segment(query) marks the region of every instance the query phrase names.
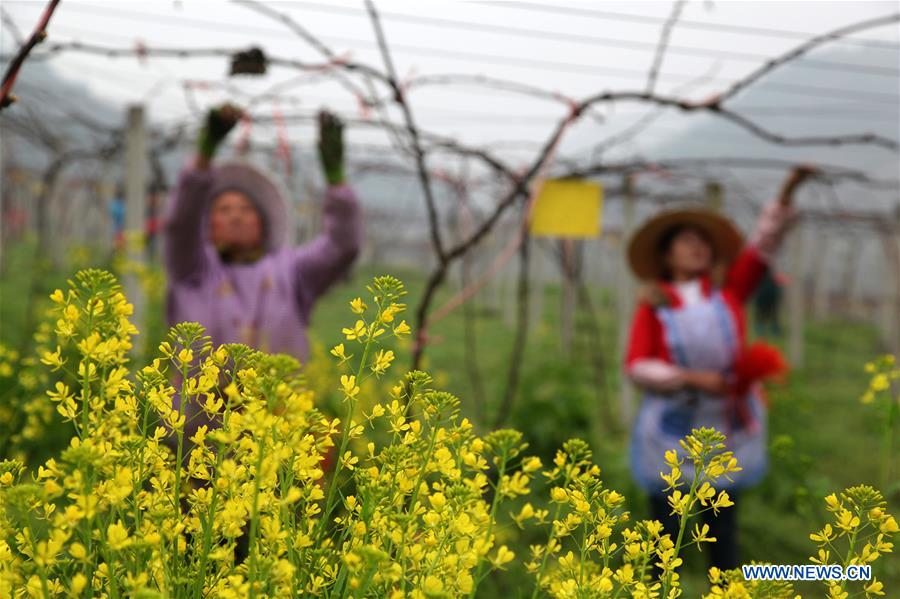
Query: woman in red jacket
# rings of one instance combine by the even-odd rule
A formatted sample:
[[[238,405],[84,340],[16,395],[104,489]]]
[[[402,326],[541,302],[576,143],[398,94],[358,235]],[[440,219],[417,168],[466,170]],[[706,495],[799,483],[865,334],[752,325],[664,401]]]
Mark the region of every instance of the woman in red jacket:
[[[694,428],[713,427],[727,435],[729,445],[743,470],[733,475],[734,483],[724,487],[734,499],[737,491],[761,479],[766,469],[766,412],[756,387],[739,396],[730,391],[735,361],[745,341],[744,305],[769,267],[769,262],[793,218],[792,198],[796,187],[813,172],[809,167],[797,167],[788,177],[778,198],[766,206],[747,245],[733,223],[714,212],[700,208],[666,212],[653,217],[633,235],[628,250],[629,265],[636,276],[647,282],[646,292],[635,312],[625,366],[627,376],[643,390],[643,400],[631,435],[631,470],[638,483],[649,493],[652,516],[664,524],[667,532],[677,534],[678,528],[666,500],[660,473],[668,470],[663,460],[665,450],[678,449],[678,441]],[[723,569],[737,568],[735,507],[707,520],[716,541],[711,550],[711,564]],[[688,464],[683,465],[685,477],[690,480],[694,474]]]

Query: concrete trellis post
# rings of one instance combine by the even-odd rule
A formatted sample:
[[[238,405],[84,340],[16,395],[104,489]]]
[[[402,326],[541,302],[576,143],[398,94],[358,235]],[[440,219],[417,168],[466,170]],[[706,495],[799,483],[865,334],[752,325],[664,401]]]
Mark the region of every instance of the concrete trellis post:
[[[723,203],[723,190],[721,184],[713,180],[711,180],[706,183],[705,192],[705,200],[708,207],[717,212],[721,211]]]
[[[892,308],[893,322],[893,341],[889,348],[895,356],[900,356],[900,210],[898,210],[894,234],[893,247],[895,252],[893,286],[893,304]]]
[[[883,341],[886,351],[900,357],[900,210],[897,210],[894,226],[883,234],[885,262],[887,269],[887,275],[884,285],[884,290],[880,297],[879,323]]]
[[[864,313],[862,306],[861,290],[862,288],[858,271],[858,267],[861,262],[861,254],[863,250],[862,239],[858,236],[854,236],[851,240],[844,269],[843,276],[842,290],[846,294],[847,302],[846,301],[848,315],[852,318],[857,318]]]
[[[829,295],[830,291],[829,284],[829,274],[830,270],[826,256],[828,255],[830,242],[827,237],[818,236],[813,239],[814,247],[814,259],[812,275],[813,291],[813,298],[812,307],[813,317],[818,321],[824,320],[827,316],[829,308]]]
[[[804,340],[805,316],[804,295],[805,291],[804,268],[804,247],[807,240],[806,229],[801,225],[790,239],[789,260],[789,266],[791,281],[787,294],[788,298],[788,357],[793,367],[798,368],[802,366],[804,361]]]
[[[0,271],[3,271],[3,261],[5,256],[4,247],[6,240],[3,235],[4,231],[2,218],[11,207],[4,204],[13,197],[10,191],[5,193],[0,193]],[[7,157],[10,153],[9,148],[10,144],[6,137],[0,145],[0,160],[5,164],[12,164],[11,157]],[[10,187],[9,176],[11,170],[8,166],[2,174],[5,180],[4,191]]]
[[[110,210],[110,206],[116,185],[116,173],[118,169],[118,163],[113,163],[110,168],[102,171],[100,188],[98,192],[98,199],[100,203],[98,210],[99,227],[102,232],[99,239],[103,239],[107,244],[112,244],[112,226]]]
[[[140,331],[143,321],[143,296],[137,271],[144,262],[143,236],[144,232],[146,181],[146,142],[143,106],[133,105],[128,108],[125,159],[125,200],[126,204],[125,219],[126,242],[125,247],[127,266],[124,282],[125,294],[134,307],[133,321]]]

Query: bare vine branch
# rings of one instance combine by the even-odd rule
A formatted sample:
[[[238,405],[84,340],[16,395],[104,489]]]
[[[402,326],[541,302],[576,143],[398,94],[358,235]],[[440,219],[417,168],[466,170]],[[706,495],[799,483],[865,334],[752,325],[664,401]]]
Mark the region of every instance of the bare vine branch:
[[[32,34],[24,44],[22,44],[10,63],[4,75],[0,89],[0,111],[16,100],[11,93],[12,88],[24,62],[33,48],[47,38],[46,28],[60,0],[51,0],[47,6]]]
[[[662,30],[652,65],[649,72],[646,90],[647,93],[653,93],[658,75],[663,62],[671,33],[676,23],[685,4],[686,0],[676,0],[673,5],[671,13],[669,17],[664,24]]]

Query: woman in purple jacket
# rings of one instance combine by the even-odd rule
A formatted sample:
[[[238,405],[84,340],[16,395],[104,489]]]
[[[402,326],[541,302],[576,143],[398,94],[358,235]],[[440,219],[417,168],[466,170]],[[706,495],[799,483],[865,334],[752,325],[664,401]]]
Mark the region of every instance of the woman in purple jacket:
[[[289,212],[279,187],[260,171],[244,163],[211,164],[215,152],[242,114],[231,104],[210,111],[198,141],[198,155],[181,173],[164,218],[164,260],[168,275],[167,318],[170,325],[187,321],[202,323],[214,345],[239,342],[267,352],[290,354],[302,362],[308,357],[307,329],[314,302],[349,269],[359,251],[362,234],[361,212],[353,190],[344,182],[342,123],[327,112],[319,113],[319,155],[328,185],[321,235],[301,247],[287,245]],[[186,432],[195,430],[203,418],[196,406],[184,406],[188,423]]]
[[[243,163],[211,164],[217,148],[236,123],[241,111],[227,104],[211,111],[199,140],[198,154],[192,164],[183,170],[168,206],[164,228],[164,256],[168,276],[167,317],[170,325],[189,320],[203,325],[214,344],[238,342],[269,352],[288,353],[303,361],[308,357],[307,329],[314,302],[328,287],[346,273],[359,251],[362,233],[360,209],[353,190],[344,182],[342,124],[337,118],[325,112],[320,114],[319,153],[328,186],[324,205],[323,230],[318,237],[301,247],[287,245],[289,211],[279,187],[259,170]]]

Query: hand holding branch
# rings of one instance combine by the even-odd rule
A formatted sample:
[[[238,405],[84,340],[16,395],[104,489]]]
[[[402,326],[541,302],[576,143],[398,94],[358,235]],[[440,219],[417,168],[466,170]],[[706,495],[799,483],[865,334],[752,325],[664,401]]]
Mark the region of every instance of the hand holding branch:
[[[327,111],[321,111],[318,116],[319,126],[319,134],[318,149],[320,161],[327,183],[332,186],[344,183],[344,160],[343,123],[338,117]]]
[[[818,169],[812,165],[806,164],[802,164],[793,168],[786,179],[782,187],[779,197],[779,202],[786,207],[792,203],[794,193],[801,184],[818,173]]]
[[[196,166],[201,169],[208,168],[210,163],[218,148],[243,115],[243,111],[235,105],[227,103],[208,111],[206,122],[198,138]]]

